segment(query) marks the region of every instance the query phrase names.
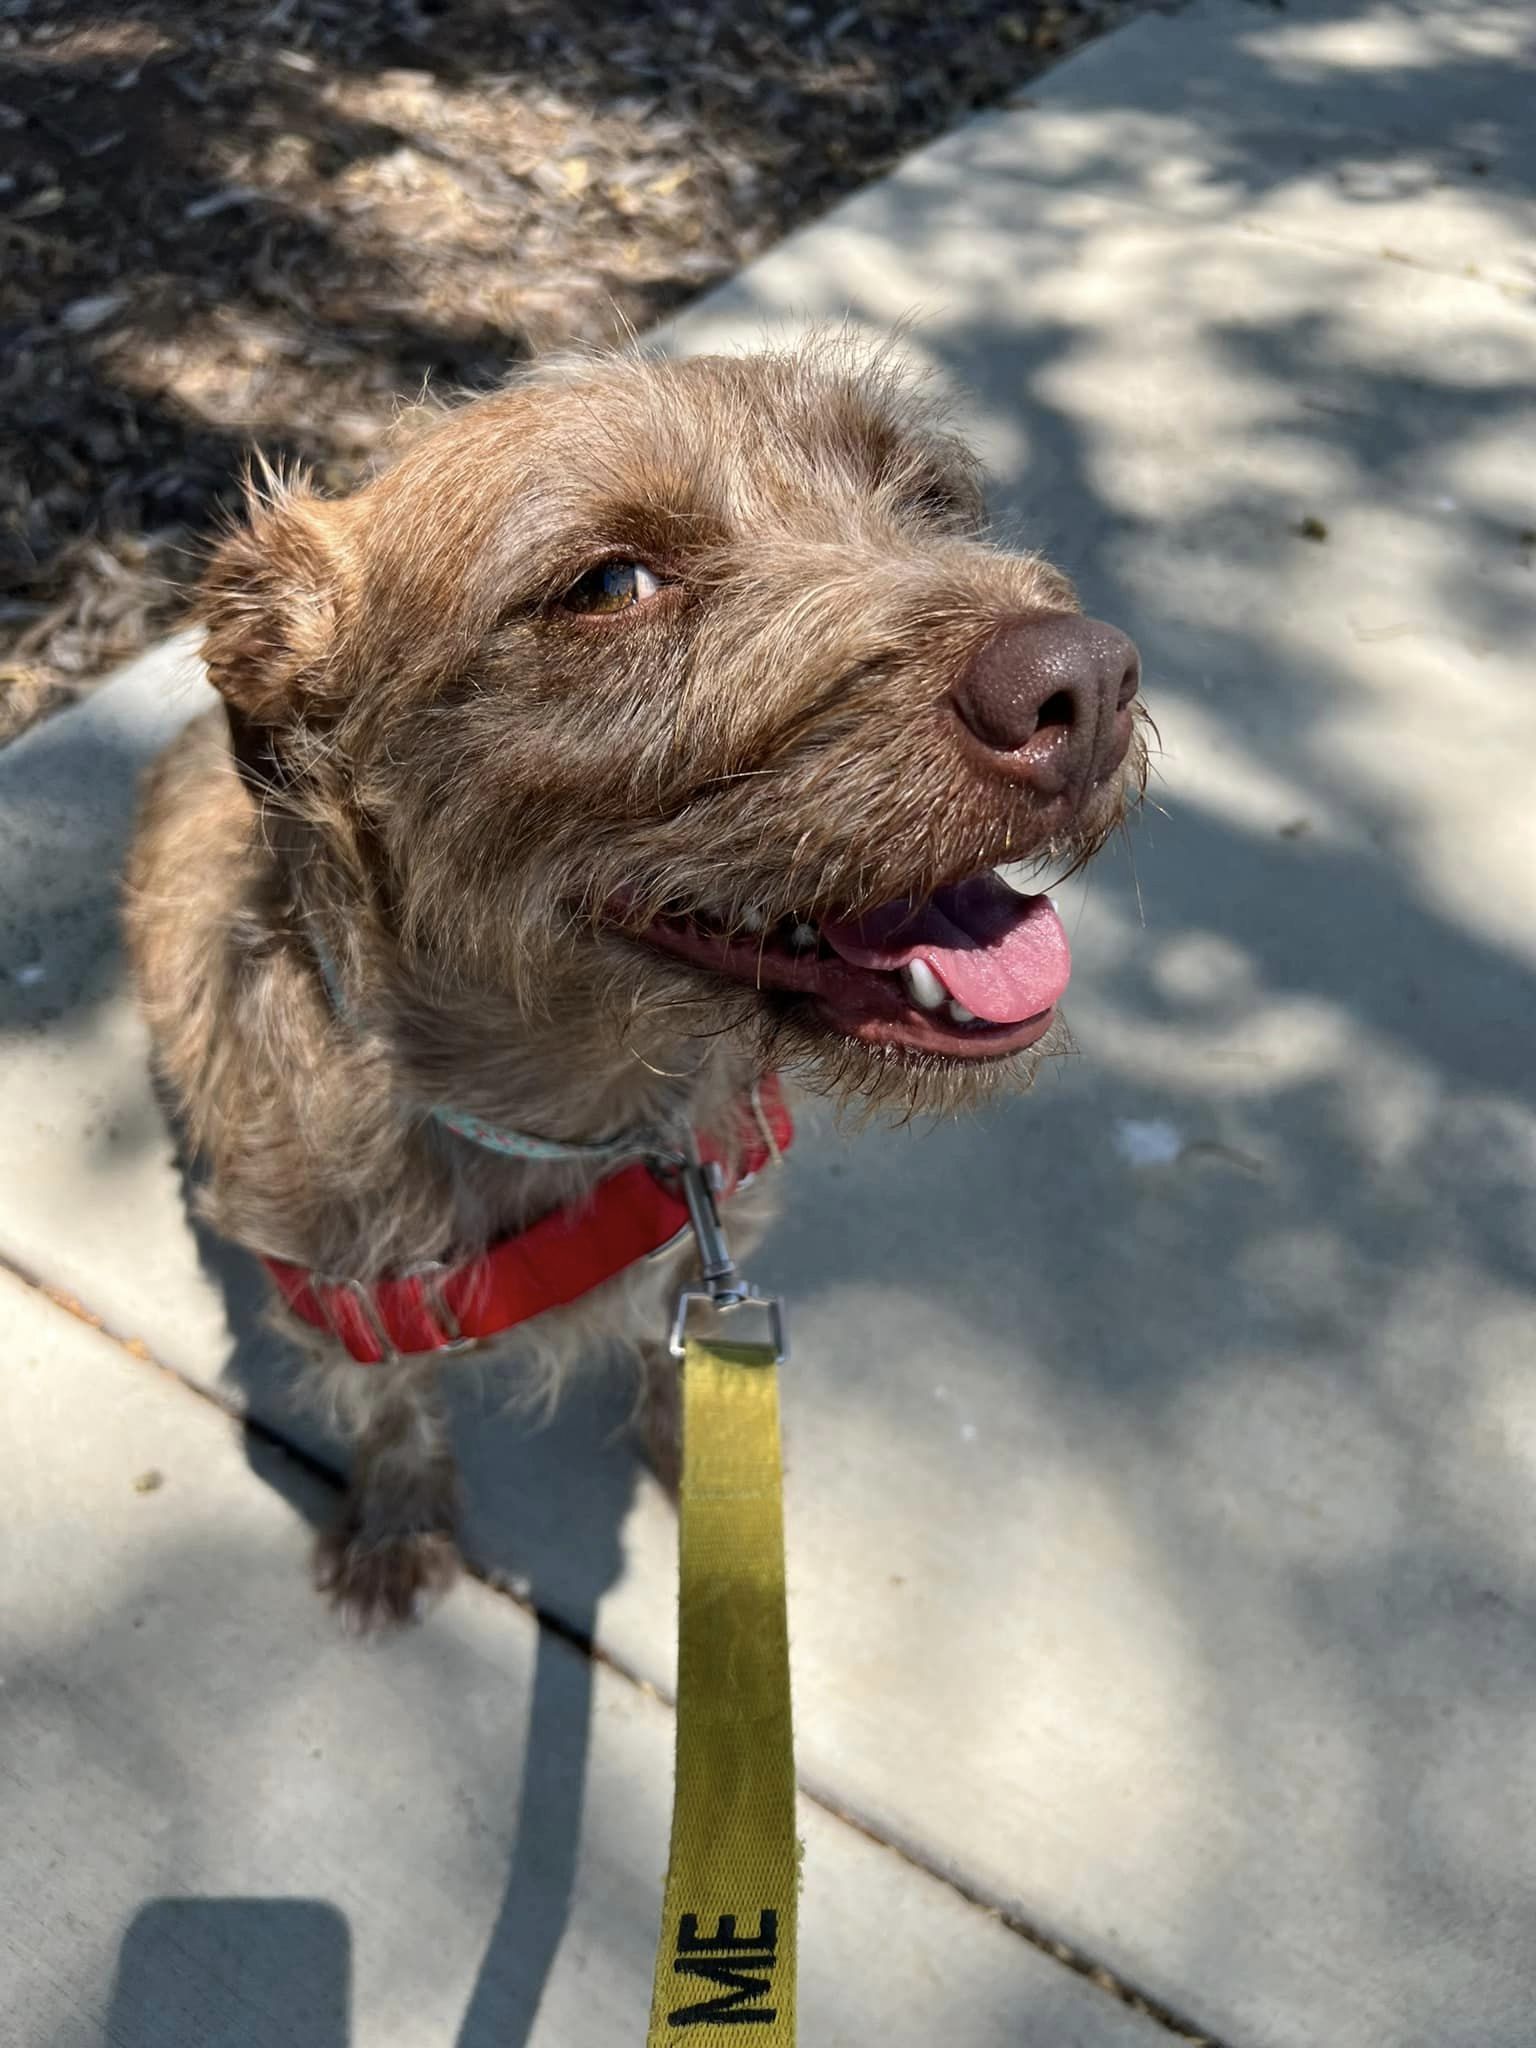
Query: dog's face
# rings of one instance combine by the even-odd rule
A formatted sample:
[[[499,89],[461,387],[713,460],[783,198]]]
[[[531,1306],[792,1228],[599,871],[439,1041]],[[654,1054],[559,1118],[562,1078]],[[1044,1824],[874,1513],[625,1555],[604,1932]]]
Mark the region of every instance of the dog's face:
[[[379,482],[339,504],[276,490],[214,558],[204,593],[209,673],[281,763],[284,804],[309,819],[406,962],[534,1015],[607,1016],[640,1050],[726,1032],[751,1038],[755,1056],[885,1104],[965,1098],[1023,1073],[1048,1036],[1067,977],[1067,943],[1047,898],[1016,895],[991,873],[999,861],[1086,858],[1119,820],[1143,769],[1134,650],[1121,634],[1081,618],[1068,582],[1046,563],[987,543],[974,464],[893,371],[826,347],[792,355],[668,362],[623,358],[555,368],[443,417]]]

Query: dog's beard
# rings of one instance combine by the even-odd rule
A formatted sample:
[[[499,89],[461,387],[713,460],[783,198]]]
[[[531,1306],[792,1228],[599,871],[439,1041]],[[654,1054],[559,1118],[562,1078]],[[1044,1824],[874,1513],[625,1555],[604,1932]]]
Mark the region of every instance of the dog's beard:
[[[844,1125],[857,1129],[868,1122],[896,1123],[976,1109],[992,1098],[1028,1089],[1045,1060],[1073,1049],[1069,1033],[1059,1015],[1044,1038],[1024,1052],[987,1059],[951,1059],[895,1045],[872,1044],[842,1033],[821,1020],[812,1001],[732,985],[703,973],[654,962],[626,946],[627,959],[594,978],[590,1014],[597,1030],[655,1073],[682,1076],[698,1070],[713,1047],[727,1047],[756,1072],[782,1072],[804,1092],[829,1100]]]
[[[870,1044],[850,1037],[830,1035],[826,1028],[807,1021],[799,1004],[781,1015],[768,1014],[759,1020],[759,1048],[764,1067],[789,1073],[804,1090],[832,1101],[843,1124],[856,1129],[869,1122],[898,1123],[974,1110],[995,1097],[1028,1090],[1046,1059],[1072,1047],[1064,1021],[1057,1015],[1046,1035],[1026,1051],[990,1059],[961,1061],[898,1046]]]
[[[760,1071],[783,1071],[807,1091],[831,1100],[844,1124],[941,1116],[976,1109],[991,1099],[1028,1089],[1047,1060],[1074,1051],[1073,1039],[1058,1011],[1040,1037],[1020,1050],[966,1048],[964,1056],[840,1029],[834,1013],[817,996],[774,987],[759,958],[757,986],[712,972],[706,958],[675,961],[660,955],[640,932],[625,938],[609,930],[605,950],[625,957],[626,1029],[645,1038],[663,1037],[696,1048],[727,1039]],[[1084,868],[1112,837],[1125,829],[1129,808],[1142,795],[1146,754],[1138,745],[1113,793],[1036,856],[1060,879]],[[672,870],[653,877],[645,897],[631,892],[631,905],[663,917],[667,907],[690,902],[690,876]],[[732,878],[715,869],[705,885],[712,895],[743,905],[766,898],[772,906],[778,893],[754,881],[749,868]],[[947,855],[943,847],[927,847],[925,874],[943,873]],[[912,895],[928,893],[920,883]]]
[[[750,905],[766,903],[769,922],[799,891],[789,874],[773,875],[771,849],[744,847],[705,854],[625,838],[613,840],[601,862],[574,858],[575,846],[483,846],[472,885],[453,887],[439,868],[439,886],[411,894],[407,947],[422,970],[418,983],[448,996],[454,983],[479,997],[479,1011],[500,1033],[573,1052],[612,1073],[630,1066],[685,1087],[718,1046],[759,1071],[782,1070],[808,1091],[831,1100],[846,1120],[894,1120],[952,1113],[1028,1087],[1046,1059],[1071,1050],[1071,1037],[1057,1014],[1034,1044],[990,1054],[979,1044],[964,1057],[840,1030],[817,996],[762,984],[763,974],[713,972],[707,960],[673,958],[645,936],[652,923],[708,901],[728,934]],[[806,897],[825,891],[832,901],[907,888],[914,898],[986,847],[932,830],[890,834],[875,859],[849,845],[819,862]],[[1033,856],[1059,877],[1083,867],[1122,825],[1144,777],[1146,752],[1138,743],[1114,791]],[[912,848],[912,864],[892,856],[892,842]]]

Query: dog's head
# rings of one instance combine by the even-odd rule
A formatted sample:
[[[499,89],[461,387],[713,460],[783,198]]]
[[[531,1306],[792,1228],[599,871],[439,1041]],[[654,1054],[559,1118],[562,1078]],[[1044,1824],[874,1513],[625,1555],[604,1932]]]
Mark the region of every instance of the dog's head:
[[[880,1103],[961,1099],[1026,1071],[1047,1037],[1068,975],[1067,942],[1047,898],[1016,894],[993,873],[998,862],[1085,859],[1119,820],[1143,769],[1135,649],[1119,631],[1083,618],[1065,577],[1038,557],[1004,552],[986,538],[975,463],[889,364],[826,345],[795,353],[675,362],[630,356],[554,366],[442,417],[380,480],[344,502],[275,487],[254,497],[251,522],[215,554],[203,594],[209,670],[273,777],[275,805],[302,819],[401,959],[440,986],[495,993],[511,1013],[605,1020],[637,1041],[748,1034],[756,1056]]]

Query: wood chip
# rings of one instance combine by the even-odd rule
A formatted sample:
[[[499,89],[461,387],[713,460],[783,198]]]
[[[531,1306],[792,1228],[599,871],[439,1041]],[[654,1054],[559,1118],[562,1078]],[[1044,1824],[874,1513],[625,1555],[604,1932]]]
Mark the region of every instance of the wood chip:
[[[127,292],[117,291],[79,298],[65,306],[59,316],[59,325],[67,333],[78,336],[92,333],[114,318],[129,302]]]

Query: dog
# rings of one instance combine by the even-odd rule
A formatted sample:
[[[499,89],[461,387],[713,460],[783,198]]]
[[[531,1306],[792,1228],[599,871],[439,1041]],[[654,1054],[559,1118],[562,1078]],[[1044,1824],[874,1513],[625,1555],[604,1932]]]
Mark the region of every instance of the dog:
[[[439,1389],[460,1350],[516,1361],[520,1387],[551,1397],[576,1361],[618,1347],[639,1359],[659,1457],[666,1463],[672,1370],[659,1340],[695,1260],[669,1170],[696,1140],[715,1164],[732,1239],[748,1247],[769,1221],[788,1120],[774,1077],[875,1113],[944,1113],[1025,1083],[1063,1038],[1068,945],[1048,897],[1018,893],[993,872],[1001,862],[1082,863],[1115,831],[1144,781],[1148,753],[1136,650],[1122,632],[1086,618],[1060,570],[989,539],[977,465],[935,402],[888,354],[828,338],[781,352],[675,361],[634,351],[539,364],[500,392],[446,407],[374,481],[337,501],[264,470],[249,479],[245,518],[212,549],[199,599],[207,672],[222,698],[150,770],[129,865],[126,928],[159,1071],[203,1169],[202,1206],[216,1231],[267,1259],[288,1326],[306,1341],[305,1385],[352,1441],[346,1512],[320,1543],[318,1580],[360,1629],[411,1619],[455,1574],[455,1481]],[[482,1309],[513,1269],[522,1312],[504,1327]]]

